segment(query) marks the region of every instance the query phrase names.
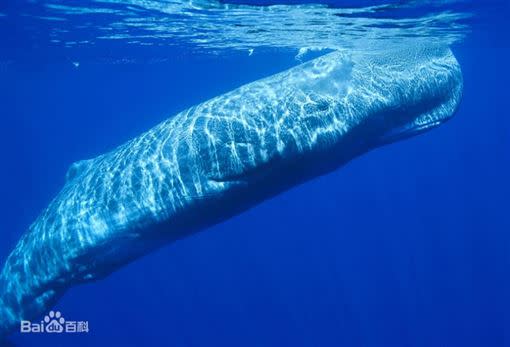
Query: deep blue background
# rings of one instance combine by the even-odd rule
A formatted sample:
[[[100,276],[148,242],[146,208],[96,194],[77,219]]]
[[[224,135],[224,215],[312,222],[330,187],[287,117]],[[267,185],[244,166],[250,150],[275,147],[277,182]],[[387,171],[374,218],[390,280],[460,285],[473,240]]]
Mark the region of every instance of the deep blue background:
[[[159,346],[322,346],[330,345],[497,346],[510,345],[510,213],[509,209],[510,181],[509,46],[504,15],[493,14],[491,21],[474,22],[473,33],[454,49],[464,71],[465,88],[463,101],[456,117],[443,126],[424,135],[372,151],[331,174],[295,188],[231,220],[162,249],[122,269],[100,282],[71,289],[56,306],[69,320],[88,320],[92,331],[87,335],[60,336],[14,335],[11,341],[20,346],[86,346],[90,345]],[[178,111],[240,85],[297,64],[291,52],[274,52],[220,56],[191,56],[167,49],[171,59],[162,63],[106,64],[87,57],[65,56],[40,49],[25,59],[7,59],[0,64],[0,195],[0,259],[4,259],[22,234],[63,184],[65,172],[73,161],[93,157],[126,141]],[[80,60],[77,68],[70,62]]]

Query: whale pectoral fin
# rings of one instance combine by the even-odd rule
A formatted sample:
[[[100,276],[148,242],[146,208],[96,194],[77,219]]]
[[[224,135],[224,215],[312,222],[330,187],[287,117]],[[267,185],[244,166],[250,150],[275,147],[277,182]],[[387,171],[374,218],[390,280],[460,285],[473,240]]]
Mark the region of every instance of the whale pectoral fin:
[[[76,162],[72,164],[71,165],[68,170],[65,177],[66,178],[66,182],[68,182],[72,180],[88,169],[91,165],[93,160],[89,159],[90,160],[84,160]]]

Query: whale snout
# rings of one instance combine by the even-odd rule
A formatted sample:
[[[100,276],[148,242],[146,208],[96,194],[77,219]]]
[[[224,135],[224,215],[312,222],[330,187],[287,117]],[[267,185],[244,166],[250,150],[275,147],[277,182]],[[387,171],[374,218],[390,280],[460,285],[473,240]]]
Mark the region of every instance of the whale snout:
[[[409,72],[409,76],[413,76],[407,83],[406,93],[398,97],[396,106],[391,107],[380,115],[380,131],[376,141],[380,144],[390,143],[417,135],[439,126],[449,120],[454,116],[462,98],[463,84],[463,79],[460,65],[449,48],[430,48],[422,54],[427,55],[433,54],[432,58],[428,59],[427,68],[417,62],[415,70]],[[405,82],[399,81],[404,86]]]

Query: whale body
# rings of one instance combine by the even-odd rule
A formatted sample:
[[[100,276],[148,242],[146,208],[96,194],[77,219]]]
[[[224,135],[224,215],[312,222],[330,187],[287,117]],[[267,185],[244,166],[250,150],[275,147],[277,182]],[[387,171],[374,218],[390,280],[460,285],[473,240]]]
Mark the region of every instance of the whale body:
[[[0,338],[17,329],[21,320],[35,319],[48,311],[70,286],[102,278],[123,265],[157,248],[222,221],[300,183],[338,168],[353,158],[378,146],[411,136],[441,124],[453,115],[460,101],[462,92],[462,74],[458,63],[448,47],[422,46],[376,52],[333,52],[269,77],[248,84],[177,114],[143,134],[112,151],[93,159],[78,162],[70,166],[63,189],[28,229],[7,259],[0,275]]]

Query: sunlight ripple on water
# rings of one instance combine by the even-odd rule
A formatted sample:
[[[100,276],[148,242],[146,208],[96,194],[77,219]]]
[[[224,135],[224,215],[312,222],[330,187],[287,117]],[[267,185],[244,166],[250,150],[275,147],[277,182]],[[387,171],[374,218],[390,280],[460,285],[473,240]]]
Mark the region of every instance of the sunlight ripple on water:
[[[454,6],[464,2],[451,0],[421,2],[413,1],[395,3],[390,1],[368,6],[335,7],[325,4],[276,4],[265,6],[253,4],[229,3],[211,0],[105,0],[64,2],[57,0],[34,2],[32,11],[27,7],[25,15],[45,24],[52,23],[48,38],[52,44],[67,46],[85,46],[113,40],[139,46],[189,45],[194,49],[213,51],[228,49],[252,51],[257,49],[280,48],[307,50],[311,49],[372,48],[408,38],[427,40],[450,44],[461,40],[468,31],[467,21],[471,15],[465,6]]]

